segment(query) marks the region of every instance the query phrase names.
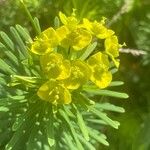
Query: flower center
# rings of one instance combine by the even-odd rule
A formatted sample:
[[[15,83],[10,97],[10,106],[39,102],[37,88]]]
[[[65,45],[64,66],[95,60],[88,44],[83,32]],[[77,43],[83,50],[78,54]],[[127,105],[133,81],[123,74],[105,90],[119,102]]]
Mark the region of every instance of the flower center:
[[[72,74],[74,79],[81,78],[84,76],[80,69],[78,68],[80,67],[75,67],[77,66],[73,67],[72,68]]]

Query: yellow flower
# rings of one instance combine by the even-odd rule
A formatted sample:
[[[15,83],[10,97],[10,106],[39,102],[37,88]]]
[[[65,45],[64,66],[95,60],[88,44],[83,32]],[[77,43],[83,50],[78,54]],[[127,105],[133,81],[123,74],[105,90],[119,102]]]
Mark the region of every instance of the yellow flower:
[[[43,71],[48,77],[49,78],[51,78],[59,80],[65,79],[69,77],[71,69],[70,71],[70,62],[67,60],[63,59],[63,56],[61,54],[57,53],[52,52],[54,53],[49,53],[45,55],[41,56],[40,61],[41,67]]]
[[[108,71],[109,67],[109,63],[108,56],[100,52],[99,52],[95,54],[89,58],[87,62],[88,62],[88,64],[90,67],[92,71],[92,73],[91,78],[90,78],[92,82],[100,88],[104,88],[108,86],[110,83],[112,79],[112,74]]]
[[[65,37],[66,39],[66,36],[70,33],[69,29],[65,26],[62,26],[57,29],[56,30],[57,36],[59,37],[59,41],[62,41]]]
[[[71,47],[75,50],[77,51],[81,50],[90,44],[90,43],[92,39],[92,37],[90,33],[84,29],[79,29],[81,28],[77,29],[73,32],[71,32],[71,33],[67,35],[67,37],[62,40],[61,45],[62,47],[67,48]]]
[[[104,39],[113,35],[114,33],[115,32],[111,30],[106,28],[103,24],[104,24],[104,18],[100,23],[96,21],[92,22],[91,22],[87,19],[83,19],[83,23],[82,27],[86,28],[86,29],[96,36],[96,37],[100,39]]]
[[[65,87],[67,87],[69,89],[77,89],[82,85],[86,83],[89,79],[91,75],[91,71],[87,64],[79,60],[76,60],[72,62],[71,65],[71,73],[70,77],[63,81]]]
[[[47,29],[40,34],[35,40],[32,44],[31,48],[31,52],[32,52],[39,55],[45,55],[45,54],[50,52],[54,50],[52,49],[57,46],[59,44],[59,40],[60,41],[58,36],[56,32],[53,28],[52,29],[51,27]]]
[[[78,24],[78,20],[75,18],[75,14],[74,13],[69,17],[68,17],[64,14],[61,12],[59,12],[59,17],[62,23],[66,26],[67,26],[68,29],[71,30],[71,31],[76,29]]]
[[[106,53],[110,56],[117,68],[119,67],[119,61],[115,59],[115,58],[119,56],[119,52],[120,44],[119,45],[117,36],[114,35],[110,37],[105,40],[105,49]]]
[[[92,22],[84,18],[82,23],[79,22],[76,17],[75,11],[73,9],[73,13],[68,17],[60,11],[59,16],[62,25],[55,30],[51,27],[43,31],[35,40],[32,44],[31,48],[31,52],[40,55],[40,63],[41,69],[47,80],[38,90],[37,94],[41,99],[49,102],[56,105],[59,104],[68,104],[72,101],[70,91],[77,90],[82,90],[82,86],[88,82],[92,82],[101,89],[108,86],[112,80],[112,75],[110,71],[110,63],[108,57],[112,60],[117,67],[119,66],[119,61],[117,58],[119,55],[119,49],[121,46],[118,42],[117,36],[115,36],[113,31],[105,27],[105,22],[106,18],[104,18],[99,22],[96,21]],[[99,52],[89,57],[86,62],[85,62],[76,58],[83,59],[84,56],[88,56],[97,45],[93,43],[96,39],[99,47],[100,38],[102,42],[104,41],[105,52]],[[85,53],[81,51],[87,47],[90,46]],[[64,57],[68,59],[62,58],[64,53]]]
[[[55,80],[49,80],[49,81],[43,84],[39,89],[37,93],[37,94],[41,99],[49,102],[56,105],[59,104],[68,104],[72,101],[71,99],[71,95],[70,93],[65,87]]]
[[[113,35],[115,36],[112,36],[106,39],[105,42],[105,49],[107,53],[112,55],[114,57],[118,57],[119,55],[119,45],[117,36]]]
[[[78,21],[75,17],[75,13],[74,11],[70,17],[66,17],[62,12],[59,12],[59,16],[61,21],[64,25],[62,27],[61,31],[59,31],[58,35],[60,36],[62,40],[60,46],[64,47],[65,48],[72,48],[77,51],[81,50],[87,46],[88,45],[89,45],[92,39],[92,37],[89,31],[86,30],[79,26]]]

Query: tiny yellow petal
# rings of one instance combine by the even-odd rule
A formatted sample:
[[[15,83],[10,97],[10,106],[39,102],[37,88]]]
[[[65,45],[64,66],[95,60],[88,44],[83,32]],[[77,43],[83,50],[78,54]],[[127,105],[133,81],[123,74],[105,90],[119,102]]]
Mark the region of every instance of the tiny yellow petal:
[[[35,40],[32,44],[31,48],[31,52],[32,52],[39,55],[45,55],[47,53],[51,52],[55,46],[56,47],[59,43],[59,38],[56,33],[56,32],[53,28],[49,28],[45,30],[35,39]]]
[[[53,28],[52,29],[51,27],[43,31],[41,35],[41,39],[43,39],[45,41],[49,42],[51,45],[51,47],[56,47],[59,43],[59,38],[56,32]]]
[[[98,73],[96,69],[93,73],[93,75],[91,77],[91,81],[100,88],[102,89],[107,87],[108,85],[109,87],[110,82],[111,84],[112,78],[112,74],[108,71],[100,72]]]
[[[50,78],[60,80],[68,78],[70,74],[70,62],[68,60],[64,60],[62,55],[57,53],[51,53],[49,54],[48,52],[48,54],[41,56],[40,61],[41,66],[44,73]]]
[[[118,69],[120,64],[120,63],[119,59],[115,59],[114,57],[110,55],[111,58],[114,63],[114,64]]]
[[[110,54],[114,57],[118,57],[119,55],[119,45],[117,36],[113,35],[115,36],[112,36],[106,39],[105,42],[105,49],[106,53]]]
[[[78,31],[79,35],[75,40],[75,42],[73,46],[73,49],[77,51],[80,50],[81,50],[87,46],[89,45],[92,40],[92,36],[91,35],[88,31],[84,30],[80,30]]]
[[[75,17],[74,15],[70,16],[71,17],[66,17],[66,15],[65,15],[61,12],[59,12],[59,16],[62,23],[67,26],[68,29],[73,31],[73,30],[77,28],[78,21]]]
[[[89,31],[91,31],[92,28],[92,24],[88,19],[84,18],[83,21],[83,27],[84,27]]]
[[[60,41],[62,41],[65,37],[66,39],[67,34],[69,34],[69,31],[67,27],[66,26],[62,26],[56,30],[56,32],[58,36]]]
[[[66,15],[61,12],[59,12],[59,17],[62,23],[65,25],[67,24],[67,19]]]
[[[92,73],[91,78],[90,78],[92,82],[100,88],[104,88],[108,86],[110,83],[112,79],[112,75],[111,72],[108,71],[110,64],[108,58],[108,56],[107,55],[100,52],[97,53],[92,56],[87,60],[88,64],[92,71]]]
[[[98,66],[99,65],[104,68],[109,69],[110,61],[109,63],[108,56],[107,55],[101,52],[99,52],[93,55],[87,60],[88,64],[92,67]]]
[[[43,84],[39,89],[37,93],[37,94],[41,99],[49,102],[56,105],[59,104],[68,104],[72,101],[71,99],[71,95],[69,91],[63,86],[56,81],[54,80],[49,80],[49,81]]]
[[[49,43],[45,42],[45,43],[41,41],[37,41],[33,42],[31,49],[31,53],[32,52],[39,55],[43,55],[52,51],[53,51],[53,49]]]
[[[92,34],[96,36],[96,37],[100,39],[104,39],[113,35],[114,33],[114,31],[113,31],[109,29],[108,29],[104,26],[106,18],[103,19],[100,23],[96,21],[92,22],[91,22],[87,19],[84,18],[83,20],[83,24],[79,26],[84,28],[86,29]]]
[[[67,87],[69,89],[78,89],[80,86],[84,84],[89,80],[91,75],[91,71],[87,64],[79,60],[76,60],[72,62],[71,73],[70,77],[63,81],[65,87]]]
[[[62,40],[61,44],[60,45],[65,48],[67,48],[71,47],[75,50],[77,51],[81,50],[90,44],[90,43],[92,39],[92,38],[91,34],[87,31],[83,29],[77,29],[79,30],[74,30],[76,31],[69,33],[71,34],[68,34],[66,38]]]
[[[108,54],[114,63],[117,68],[119,67],[119,61],[115,58],[119,56],[119,52],[120,44],[119,45],[117,36],[114,35],[110,37],[105,40],[105,50],[107,54]]]

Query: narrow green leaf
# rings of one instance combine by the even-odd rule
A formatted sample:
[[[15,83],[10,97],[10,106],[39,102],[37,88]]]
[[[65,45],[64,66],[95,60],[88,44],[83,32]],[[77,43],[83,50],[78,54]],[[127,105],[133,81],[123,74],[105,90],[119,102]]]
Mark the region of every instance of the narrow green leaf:
[[[38,133],[37,135],[39,128],[38,126],[34,124],[30,133],[29,137],[27,138],[29,138],[27,144],[27,148],[25,149],[30,150],[37,148],[36,149],[36,150],[40,150],[42,148],[38,145],[37,141],[38,143]]]
[[[31,131],[29,136],[26,149],[29,150],[35,149],[37,150],[41,150],[42,148],[42,144],[44,145],[45,142],[48,142],[46,140],[43,141],[43,136],[44,138],[45,139],[47,138],[43,135],[46,135],[45,131],[45,122],[42,121],[44,121],[43,118],[44,118],[46,114],[45,113],[45,107],[46,103],[40,103],[40,107],[37,112],[35,116],[36,118],[34,125],[31,127]],[[44,130],[41,129],[43,129],[44,127]]]
[[[23,26],[17,25],[16,24],[16,28],[18,32],[21,36],[23,39],[24,37],[24,40],[30,43],[32,43],[32,40],[29,34],[25,29],[26,28],[21,27]]]
[[[85,140],[82,136],[78,134],[78,137],[81,142],[88,148],[86,149],[92,150],[96,150],[96,148],[89,142]]]
[[[71,113],[73,112],[69,110],[71,109],[67,108],[69,107],[64,105],[64,107],[63,107],[65,111],[68,115],[69,117],[76,118],[75,114]]]
[[[86,121],[91,122],[95,124],[99,124],[106,125],[108,124],[104,121],[99,119],[92,119],[88,118],[87,120],[86,118]]]
[[[25,122],[27,118],[28,118],[38,110],[38,105],[36,105],[40,103],[38,103],[36,104],[31,106],[31,108],[26,112],[17,118],[16,119],[16,120],[13,125],[12,128],[13,132],[14,131],[20,130],[19,129],[22,125],[23,123],[24,125],[24,120]]]
[[[77,145],[77,148],[81,150],[85,150],[84,149],[77,136],[74,128],[73,125],[72,125],[70,120],[66,113],[61,109],[59,111],[60,114],[65,120],[69,126],[72,134]]]
[[[66,145],[67,145],[70,150],[77,150],[77,149],[74,145],[71,139],[72,139],[70,135],[68,134],[66,133],[68,132],[64,132],[64,136]]]
[[[97,42],[93,42],[95,43],[90,44],[85,51],[81,56],[79,59],[84,60],[93,52],[97,45]]]
[[[124,82],[120,81],[112,81],[109,86],[119,86],[124,84]]]
[[[38,71],[36,69],[35,71],[35,67],[34,69],[30,69],[30,70],[32,74],[33,77],[33,75],[40,78],[41,77]]]
[[[86,108],[89,109],[89,106],[93,105],[96,103],[94,101],[90,100],[87,96],[82,93],[76,93],[75,97],[76,96],[78,98],[79,102],[76,103],[80,103],[84,105],[82,106],[86,105]]]
[[[21,117],[16,118],[16,120],[12,127],[12,130],[15,131],[20,127],[25,120],[26,118],[25,114],[24,116],[19,116]]]
[[[91,94],[96,95],[108,96],[113,97],[120,98],[124,98],[125,99],[129,97],[126,93],[117,92],[108,90],[95,89],[83,88],[83,90]]]
[[[48,110],[48,116],[49,114],[48,120],[46,124],[46,128],[48,140],[49,146],[51,147],[55,145],[54,130],[54,118],[53,117],[54,113],[53,115],[52,105],[48,106],[50,107]]]
[[[78,124],[80,128],[84,138],[88,141],[89,141],[89,136],[87,128],[85,124],[85,121],[84,121],[82,116],[80,112],[77,110],[77,118]]]
[[[24,123],[22,127],[21,125],[21,128],[16,131],[13,136],[9,142],[6,146],[6,148],[5,146],[6,150],[12,150],[15,146],[18,142],[19,144],[19,141],[23,138],[24,134],[27,134],[26,132],[28,131],[28,134],[30,134],[29,131],[30,130],[24,130],[28,128],[26,127],[25,129],[25,125]],[[34,120],[32,117],[32,119],[30,119],[30,122],[29,120],[27,126],[30,127],[34,124]]]
[[[91,111],[97,116],[103,120],[109,125],[116,129],[118,129],[118,128],[120,124],[118,121],[114,121],[109,118],[105,113],[95,109],[96,108],[92,108]]]
[[[88,128],[89,132],[91,132],[95,134],[99,135],[104,139],[106,140],[107,138],[105,134],[101,133],[101,131],[97,130],[92,127],[90,127]]]
[[[3,78],[5,77],[0,77],[0,85],[6,85],[7,83],[5,79]]]
[[[125,112],[125,109],[121,107],[113,105],[114,104],[106,103],[99,103],[101,104],[97,103],[96,103],[95,107],[99,109],[102,109],[116,112],[123,113]]]
[[[10,48],[13,52],[15,48],[15,47],[12,41],[7,35],[7,34],[1,31],[0,33],[1,37],[9,49]]]
[[[112,74],[116,74],[114,73],[118,72],[118,69],[116,68],[114,68],[110,70]]]
[[[15,72],[5,61],[0,58],[0,70],[1,70],[6,73],[12,75],[10,74],[15,74]]]
[[[19,64],[19,62],[16,56],[9,50],[5,47],[6,46],[1,43],[0,44],[0,50],[2,50],[2,51],[9,59],[10,60],[15,64],[18,66]]]
[[[29,136],[31,131],[32,126],[35,124],[36,117],[34,116],[35,114],[35,109],[32,109],[32,111],[33,113],[29,115],[27,115],[26,122],[28,123],[22,123],[21,125],[13,135],[13,136],[9,142],[6,146],[5,149],[8,150],[12,150],[20,141],[21,143],[22,138],[24,138],[24,136]],[[37,112],[37,109],[36,110]]]
[[[7,98],[2,98],[4,99],[0,99],[0,106],[12,107],[10,106],[14,107],[15,105],[19,105],[25,103],[26,103],[27,100],[26,99],[22,100],[15,100]]]
[[[24,100],[25,99],[25,95],[18,95],[14,96],[8,96],[8,98],[14,101],[15,100]]]
[[[54,24],[55,28],[58,28],[60,25],[60,21],[58,17],[56,16],[54,19]]]
[[[41,29],[39,21],[37,17],[34,18],[34,23],[38,31],[38,33],[41,33]]]
[[[16,81],[21,81],[22,82],[34,84],[39,82],[40,80],[40,78],[34,76],[34,77],[23,76],[17,75],[13,75],[10,77]]]
[[[17,31],[14,27],[10,27],[10,30],[15,39],[18,44],[20,48],[21,53],[27,58],[28,58],[28,52],[26,47],[23,41]]]
[[[32,25],[34,30],[35,30],[36,34],[39,35],[40,34],[39,29],[38,29],[36,24],[35,23],[35,22],[32,17],[28,9],[24,3],[23,0],[20,0],[20,2],[21,2],[26,13],[28,18],[29,18],[30,21]]]
[[[92,138],[101,143],[105,145],[105,146],[109,146],[109,144],[103,136],[95,134],[95,133],[89,130],[89,133]]]

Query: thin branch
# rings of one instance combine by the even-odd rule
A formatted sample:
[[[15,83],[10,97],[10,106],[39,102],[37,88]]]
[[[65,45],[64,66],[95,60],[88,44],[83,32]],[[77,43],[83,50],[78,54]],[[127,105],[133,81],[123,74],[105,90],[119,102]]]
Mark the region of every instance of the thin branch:
[[[129,53],[133,55],[134,56],[146,55],[147,53],[147,52],[143,50],[131,49],[127,49],[121,48],[118,50],[122,53]]]
[[[118,19],[121,18],[122,15],[129,12],[133,6],[134,0],[124,0],[124,3],[120,10],[114,15],[110,21],[109,21],[107,26],[109,27],[116,22],[117,22]]]

